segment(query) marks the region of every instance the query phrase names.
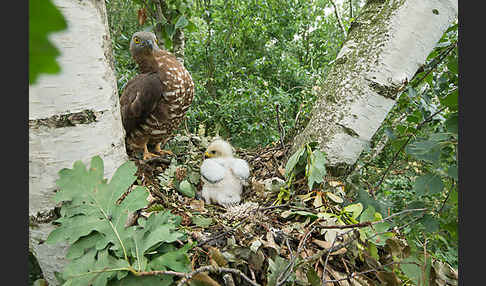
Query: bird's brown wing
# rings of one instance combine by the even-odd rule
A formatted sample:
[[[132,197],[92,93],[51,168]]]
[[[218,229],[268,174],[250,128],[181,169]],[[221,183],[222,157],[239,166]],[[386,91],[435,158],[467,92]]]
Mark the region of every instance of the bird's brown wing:
[[[134,128],[135,128],[145,121],[146,119],[156,107],[160,100],[163,92],[163,87],[161,83],[159,75],[156,73],[146,73],[138,75],[129,81],[128,82],[120,98],[121,112],[123,125],[128,135]]]

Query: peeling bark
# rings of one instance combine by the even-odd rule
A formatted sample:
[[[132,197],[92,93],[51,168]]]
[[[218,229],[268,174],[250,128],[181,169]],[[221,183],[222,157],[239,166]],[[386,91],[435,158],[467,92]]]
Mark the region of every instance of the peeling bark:
[[[36,84],[29,87],[29,247],[36,256],[45,278],[50,285],[59,285],[53,273],[62,269],[66,262],[64,257],[68,245],[49,245],[43,243],[54,226],[51,222],[57,218],[55,210],[56,206],[52,198],[57,187],[55,182],[58,178],[58,172],[63,168],[71,168],[75,160],[81,160],[88,165],[92,156],[99,155],[103,158],[105,167],[105,177],[110,177],[119,166],[128,159],[125,149],[124,132],[121,121],[118,97],[109,32],[104,1],[95,0],[79,1],[75,0],[53,0],[54,4],[58,7],[68,23],[68,30],[49,36],[62,53],[58,58],[62,71],[56,75],[41,75]]]
[[[320,149],[327,153],[329,171],[334,175],[345,175],[356,161],[395,103],[407,81],[411,79],[433,49],[438,41],[457,16],[457,0],[374,0],[366,3],[361,10],[360,14],[350,27],[347,38],[322,86],[322,91],[314,106],[310,120],[304,131],[294,139],[293,150],[308,142],[317,141]]]

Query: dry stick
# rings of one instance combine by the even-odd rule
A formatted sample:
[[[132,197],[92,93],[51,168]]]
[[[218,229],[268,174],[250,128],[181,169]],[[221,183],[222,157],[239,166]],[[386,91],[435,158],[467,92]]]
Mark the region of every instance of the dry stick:
[[[424,246],[423,244],[424,258],[424,263],[422,269],[423,285],[427,285],[426,282],[426,275],[427,257],[427,253],[426,249],[427,241],[427,237],[425,237]]]
[[[223,272],[235,274],[240,276],[250,284],[253,286],[260,286],[259,284],[252,280],[244,274],[244,273],[237,269],[221,267],[218,267],[210,265],[208,266],[204,266],[197,269],[189,273],[184,273],[184,278],[180,280],[177,286],[182,286],[187,283],[188,283],[189,278],[190,279],[195,275],[199,273],[208,271],[211,272],[221,273]]]
[[[294,129],[297,126],[298,120],[302,110],[304,104],[302,102],[299,106],[299,109],[294,120],[294,127],[295,125]]]
[[[324,249],[315,254],[311,256],[307,257],[300,262],[297,266],[301,266],[300,265],[316,259],[318,259],[329,252],[333,252],[342,248],[344,248],[348,246],[353,241],[357,238],[359,237],[359,232],[355,232],[351,238],[345,242],[342,243],[336,246],[332,247],[328,249]],[[340,234],[337,235],[342,236],[355,231],[355,229],[352,229]]]
[[[327,280],[327,282],[337,282],[350,279],[360,275],[363,275],[372,272],[376,272],[383,269],[388,266],[396,264],[418,264],[415,262],[394,262],[396,261],[385,264],[376,268],[370,269],[365,271],[354,273],[352,273],[346,277],[338,279],[332,280]]]
[[[148,276],[165,275],[169,275],[181,277],[189,277],[190,273],[179,272],[171,271],[144,271],[142,272],[131,272],[136,276]]]
[[[344,266],[345,266],[346,274],[349,275],[350,273],[349,269],[343,257],[341,257],[341,260]],[[350,282],[351,284],[351,280],[349,279],[347,279],[349,284]]]
[[[285,148],[284,144],[284,140],[285,132],[282,126],[279,115],[279,103],[276,103],[275,107],[276,111],[276,117],[280,134],[280,138],[281,148],[283,149]]]
[[[338,9],[334,1],[335,0],[329,0],[331,3],[333,5],[335,14],[338,21],[338,23],[344,35],[344,37],[347,37],[347,33],[342,22]]]
[[[289,243],[289,239],[287,236],[285,240],[286,244],[286,245],[289,250],[289,252],[292,258],[294,255],[292,249]]]
[[[441,213],[446,203],[450,196],[450,194],[452,191],[455,185],[455,181],[451,178],[452,184],[451,188],[448,192],[446,197],[442,204],[440,209],[436,212],[439,214]]]
[[[171,160],[163,157],[155,157],[151,158],[142,160],[140,161],[145,164],[152,163],[159,163],[170,164],[171,162]]]
[[[353,18],[353,13],[352,0],[349,0],[350,15],[350,19]]]
[[[420,211],[425,211],[428,209],[424,208],[419,208],[421,209],[407,209],[394,214],[382,219],[378,221],[368,221],[356,224],[348,225],[335,225],[321,226],[321,228],[326,229],[339,229],[354,228],[358,228],[371,226],[377,224],[382,223],[396,216],[411,212]]]
[[[325,286],[327,282],[326,278],[326,274],[325,274],[328,261],[329,257],[331,253],[330,251],[329,251],[326,256],[325,262],[323,268],[323,281],[322,286]],[[337,236],[336,234],[331,245],[331,249],[333,248],[336,240],[339,235],[340,237],[339,233]]]
[[[427,123],[432,120],[434,116],[438,114],[447,108],[448,107],[443,107],[427,118],[419,124],[417,125],[415,129],[415,133],[411,134],[410,135],[406,141],[401,147],[395,154],[391,162],[385,171],[380,180],[376,186],[372,191],[371,189],[371,195],[372,195],[376,192],[383,182],[385,178],[391,169],[391,168],[395,162],[399,155],[417,132]]]
[[[224,281],[226,286],[235,286],[235,283],[231,274],[232,273],[228,273],[224,275],[223,278]]]
[[[413,82],[415,83],[411,86],[416,87],[421,82],[438,66],[453,49],[457,44],[457,41],[456,41],[450,45],[446,50],[442,52],[442,54],[438,56],[439,58],[430,68],[419,80]]]
[[[294,264],[297,257],[297,255],[292,255],[290,263],[289,263],[284,271],[278,276],[276,286],[280,286],[284,284],[288,279],[293,272]],[[316,227],[314,225],[311,230],[307,232],[303,239],[299,242],[298,248],[296,252],[297,252],[297,254],[301,252],[302,248],[310,234],[313,232]],[[284,280],[279,281],[282,277],[284,274],[285,276]],[[319,220],[317,218],[311,225],[315,223],[315,222]]]

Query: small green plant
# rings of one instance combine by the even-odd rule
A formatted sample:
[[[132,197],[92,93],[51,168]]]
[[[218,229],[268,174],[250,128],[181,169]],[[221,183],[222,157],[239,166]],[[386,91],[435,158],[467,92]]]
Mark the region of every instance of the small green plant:
[[[289,159],[286,164],[285,168],[286,186],[282,187],[278,195],[276,203],[281,203],[285,200],[289,200],[291,195],[290,187],[297,177],[304,175],[307,179],[307,184],[310,192],[313,190],[315,183],[319,184],[323,182],[326,174],[326,170],[325,165],[326,161],[325,157],[325,153],[317,149],[316,150],[317,142],[311,142],[300,147]]]
[[[61,217],[55,222],[61,225],[49,234],[47,243],[67,242],[70,246],[66,257],[70,262],[57,277],[65,285],[131,285],[136,283],[140,285],[169,285],[173,282],[172,275],[150,275],[146,272],[160,270],[171,270],[181,272],[190,272],[190,262],[186,253],[193,245],[187,244],[178,250],[172,243],[178,240],[184,240],[186,235],[177,229],[181,221],[179,216],[172,215],[169,211],[153,212],[147,219],[139,218],[136,226],[125,226],[130,214],[146,206],[148,193],[145,188],[138,186],[132,189],[119,204],[119,199],[132,185],[136,178],[135,174],[136,168],[134,162],[126,162],[118,168],[109,183],[103,177],[104,170],[103,161],[99,156],[94,156],[89,169],[80,161],[75,162],[72,169],[61,169],[57,183],[60,189],[54,197],[55,201],[63,203],[60,211]]]

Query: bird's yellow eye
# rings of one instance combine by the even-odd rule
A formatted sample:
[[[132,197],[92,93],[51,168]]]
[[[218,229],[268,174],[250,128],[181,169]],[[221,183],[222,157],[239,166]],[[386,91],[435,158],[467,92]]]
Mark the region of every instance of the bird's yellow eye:
[[[139,38],[135,37],[134,40],[135,43],[137,44],[141,43],[140,42]]]

